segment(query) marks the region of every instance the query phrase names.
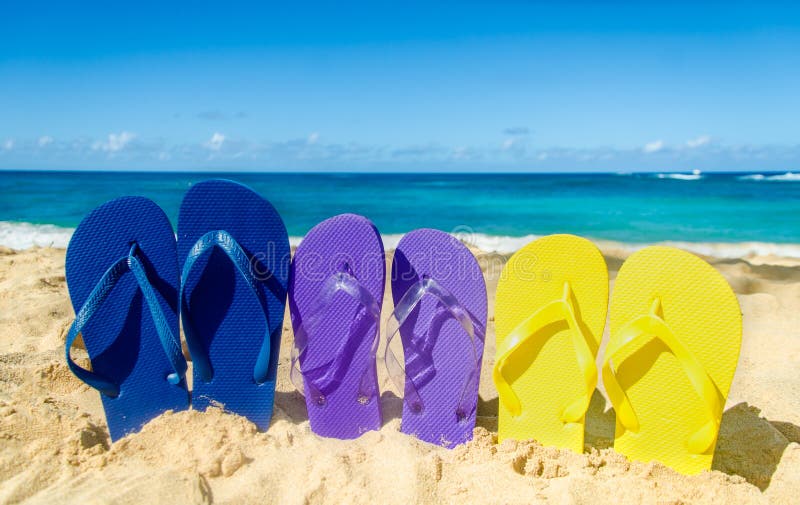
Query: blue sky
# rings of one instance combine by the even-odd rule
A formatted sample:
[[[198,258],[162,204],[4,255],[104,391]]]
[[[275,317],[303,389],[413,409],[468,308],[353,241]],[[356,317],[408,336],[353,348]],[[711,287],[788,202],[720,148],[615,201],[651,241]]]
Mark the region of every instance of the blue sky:
[[[283,3],[157,2],[5,3],[0,23],[0,169],[286,170],[335,171],[497,171],[798,170],[800,159],[800,8],[790,3],[598,3],[468,2],[305,2],[292,6]]]

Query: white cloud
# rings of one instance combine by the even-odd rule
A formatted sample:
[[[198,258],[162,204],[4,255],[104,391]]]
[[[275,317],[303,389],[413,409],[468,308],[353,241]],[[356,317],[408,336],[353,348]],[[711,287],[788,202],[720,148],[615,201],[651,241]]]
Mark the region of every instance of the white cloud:
[[[136,138],[136,134],[124,131],[118,134],[110,133],[106,142],[97,141],[92,144],[92,149],[96,151],[103,151],[111,153],[115,153],[122,150],[132,141]]]
[[[16,159],[28,160],[38,168],[47,168],[53,161],[47,154],[59,153],[59,162],[66,168],[94,168],[106,166],[110,158],[122,168],[152,168],[154,163],[158,166],[219,166],[219,161],[230,162],[229,166],[244,169],[384,170],[424,169],[433,165],[462,170],[494,168],[506,170],[533,170],[544,167],[549,170],[632,171],[663,170],[666,162],[672,170],[781,170],[785,172],[800,164],[800,144],[782,145],[731,145],[708,135],[685,137],[679,142],[651,138],[650,142],[628,147],[576,147],[536,146],[530,136],[507,136],[488,140],[480,144],[441,144],[434,142],[416,145],[394,146],[390,144],[330,143],[315,131],[284,141],[252,141],[211,130],[213,134],[187,143],[177,143],[161,138],[149,138],[122,131],[101,138],[65,137],[50,140],[41,135],[28,138],[0,137],[0,168],[13,168]]]
[[[654,153],[659,151],[664,148],[664,142],[661,140],[656,140],[645,144],[642,149],[644,153]]]
[[[468,148],[463,146],[460,146],[453,149],[452,156],[455,159],[461,160],[462,159],[466,159],[466,158],[468,154]]]
[[[711,137],[708,135],[702,135],[694,139],[691,139],[686,142],[686,146],[689,148],[695,148],[700,147],[706,145],[711,142]]]
[[[529,142],[529,138],[526,133],[525,135],[518,135],[512,136],[503,141],[501,146],[501,150],[507,152],[512,152],[516,156],[522,155],[525,151]]]
[[[215,151],[219,151],[226,139],[225,135],[218,132],[215,132],[209,140],[204,144],[206,148]]]
[[[458,146],[452,149],[450,157],[451,160],[462,161],[476,161],[482,158],[483,155],[481,151],[469,146]]]
[[[39,147],[44,147],[48,145],[53,143],[54,139],[50,136],[45,135],[45,136],[40,137],[37,142]]]
[[[520,137],[513,137],[505,140],[502,145],[502,151],[508,151],[520,146],[525,140]]]

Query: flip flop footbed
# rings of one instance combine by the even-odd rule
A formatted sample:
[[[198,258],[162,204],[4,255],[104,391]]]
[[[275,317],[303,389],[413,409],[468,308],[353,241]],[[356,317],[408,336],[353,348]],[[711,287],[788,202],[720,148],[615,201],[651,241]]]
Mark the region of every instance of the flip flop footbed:
[[[243,250],[251,266],[251,272],[256,278],[255,286],[267,308],[266,314],[245,277],[238,271],[229,257],[219,248],[212,248],[198,259],[189,273],[183,288],[184,302],[189,310],[181,313],[187,340],[190,326],[197,350],[208,358],[213,374],[212,380],[204,380],[194,364],[192,405],[201,410],[210,405],[216,405],[248,418],[262,430],[268,427],[272,414],[277,364],[285,305],[290,255],[288,236],[282,219],[271,204],[247,187],[231,181],[212,180],[195,184],[183,198],[178,221],[178,261],[183,265],[196,242],[209,231],[221,230],[231,236]],[[266,380],[260,383],[254,379],[254,369],[267,333],[270,350]]]
[[[608,297],[608,276],[606,264],[599,250],[588,240],[570,235],[551,235],[531,242],[512,256],[503,269],[497,286],[495,318],[498,353],[503,347],[504,341],[519,325],[545,306],[563,298],[567,282],[576,319],[591,353],[596,355],[606,321]],[[543,327],[530,336],[506,362],[501,374],[517,396],[521,409],[517,416],[506,407],[502,397],[499,403],[498,437],[501,441],[508,438],[520,440],[535,439],[544,444],[583,452],[584,421],[564,423],[562,416],[567,406],[586,395],[584,372],[579,366],[572,331],[566,321],[560,321]]]
[[[83,329],[82,337],[94,371],[120,386],[120,394],[114,398],[101,394],[111,438],[115,440],[138,429],[145,423],[166,410],[188,409],[189,399],[185,381],[175,385],[169,383],[165,377],[174,372],[162,346],[151,313],[132,272],[127,272],[122,276],[105,301]],[[75,311],[79,311],[105,272],[121,258],[127,257],[134,242],[138,248],[137,257],[141,259],[170,331],[178,335],[177,305],[178,289],[178,273],[173,230],[164,212],[152,201],[139,197],[121,197],[100,206],[84,218],[73,235],[67,250],[65,270],[70,297]]]
[[[720,274],[706,262],[691,254],[674,248],[656,246],[646,248],[630,256],[619,270],[610,304],[610,324],[611,344],[619,337],[620,330],[634,320],[650,313],[655,300],[659,300],[659,315],[677,339],[687,348],[716,386],[721,404],[725,402],[737,364],[741,345],[742,321],[738,302],[731,288]],[[713,459],[714,444],[703,454],[691,454],[686,441],[708,420],[708,412],[681,363],[666,345],[658,339],[650,339],[642,344],[623,349],[614,357],[617,381],[627,396],[639,423],[638,431],[626,430],[617,419],[614,449],[632,459],[642,461],[657,460],[683,473],[696,473],[709,468]]]
[[[474,345],[465,329],[449,311],[439,298],[430,294],[424,295],[399,329],[404,352],[405,383],[401,430],[433,444],[451,447],[472,439],[475,422],[479,380],[487,316],[487,299],[485,282],[479,264],[471,252],[453,236],[439,230],[421,229],[405,234],[393,255],[391,288],[395,305],[412,289],[424,279],[430,279],[453,296],[458,305],[466,311],[474,327]],[[409,401],[415,390],[422,404],[421,410]],[[477,366],[476,376],[465,392],[465,385],[468,375]]]
[[[299,357],[299,365],[303,373],[303,385],[311,429],[319,435],[342,439],[356,438],[366,431],[379,429],[382,423],[381,409],[373,344],[378,333],[379,320],[361,300],[344,290],[333,289],[335,275],[346,275],[351,284],[365,290],[380,311],[385,286],[385,257],[381,238],[375,226],[366,218],[351,214],[344,214],[327,219],[310,230],[298,247],[293,260],[289,292],[289,303],[295,338],[305,331],[304,349]],[[361,392],[366,388],[371,393],[362,397]]]

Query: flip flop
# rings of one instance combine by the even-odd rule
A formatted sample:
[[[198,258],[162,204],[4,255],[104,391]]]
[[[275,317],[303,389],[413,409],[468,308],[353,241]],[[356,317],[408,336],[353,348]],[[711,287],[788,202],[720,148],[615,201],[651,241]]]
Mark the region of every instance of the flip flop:
[[[472,439],[478,398],[478,390],[487,316],[487,295],[483,275],[477,260],[465,246],[450,234],[432,229],[419,229],[405,235],[399,243],[393,257],[391,285],[395,308],[387,324],[387,339],[385,361],[390,374],[404,394],[401,431],[428,442],[450,448]],[[398,332],[402,341],[404,360],[402,365],[390,345]]]
[[[297,248],[292,265],[289,288],[289,305],[295,337],[292,358],[291,378],[296,387],[305,396],[311,430],[321,436],[343,439],[353,439],[367,431],[380,429],[382,421],[376,366],[380,313],[383,298],[385,278],[385,258],[381,237],[372,222],[362,216],[344,214],[327,219],[310,230]]]
[[[210,180],[193,185],[183,199],[178,219],[178,258],[183,266],[181,281],[181,313],[184,331],[193,363],[192,407],[202,410],[212,404],[246,417],[262,430],[268,429],[273,408],[277,364],[282,328],[290,255],[288,236],[282,219],[271,204],[246,186],[227,180]]]
[[[551,235],[531,242],[512,256],[503,269],[497,286],[495,317],[497,346],[493,376],[499,395],[498,439],[535,439],[544,445],[566,448],[581,454],[584,448],[585,415],[597,382],[596,356],[605,325],[608,297],[608,274],[605,262],[599,250],[588,240],[572,235]]]
[[[123,197],[108,202],[95,209],[82,220],[71,238],[66,255],[66,279],[76,317],[67,335],[65,349],[68,366],[77,377],[100,392],[111,439],[116,440],[139,429],[147,422],[167,410],[183,410],[188,408],[189,396],[184,376],[187,368],[180,346],[177,315],[178,279],[175,238],[168,218],[155,203],[143,197]],[[82,368],[70,358],[70,349],[80,333],[92,364],[92,372]]]
[[[610,303],[610,340],[605,352],[602,369],[604,386],[616,413],[615,449],[632,460],[660,462],[682,473],[694,474],[710,468],[712,461],[723,410],[738,361],[742,334],[741,312],[735,294],[725,280],[712,266],[690,253],[668,247],[655,246],[643,249],[630,256],[620,268]]]

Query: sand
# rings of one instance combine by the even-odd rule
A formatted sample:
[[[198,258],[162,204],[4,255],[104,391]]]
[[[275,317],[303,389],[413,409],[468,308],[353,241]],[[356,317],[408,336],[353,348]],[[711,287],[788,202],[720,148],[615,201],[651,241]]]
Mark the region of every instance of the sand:
[[[291,331],[286,323],[280,357],[280,370],[273,423],[263,434],[245,419],[218,410],[166,413],[145,426],[142,431],[110,444],[99,395],[72,376],[63,359],[63,342],[73,315],[64,279],[64,249],[36,248],[18,252],[0,248],[0,502],[57,503],[311,503],[572,503],[796,503],[800,492],[800,261],[770,256],[709,260],[728,278],[738,295],[744,314],[744,341],[738,370],[726,408],[712,471],[688,478],[656,463],[631,463],[613,451],[614,414],[600,389],[596,392],[587,419],[586,451],[580,455],[527,442],[496,444],[497,396],[489,377],[494,353],[493,323],[489,329],[482,375],[478,424],[473,442],[448,450],[426,444],[399,433],[401,404],[389,381],[382,377],[385,426],[354,441],[322,439],[310,432],[302,397],[294,390],[288,378]],[[502,256],[482,257],[489,279],[490,311]],[[613,278],[627,252],[606,247],[604,252]],[[78,347],[72,353],[88,367],[86,353]]]

